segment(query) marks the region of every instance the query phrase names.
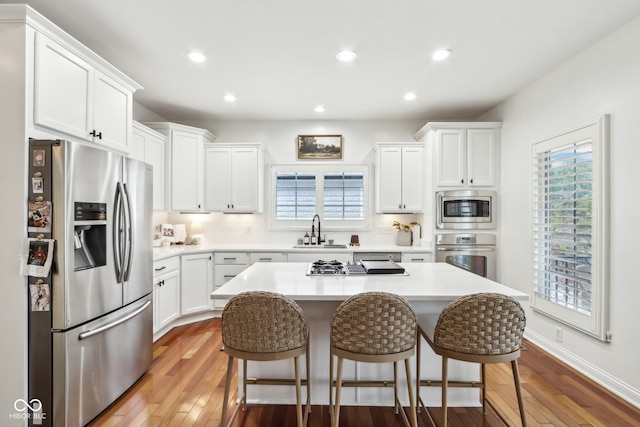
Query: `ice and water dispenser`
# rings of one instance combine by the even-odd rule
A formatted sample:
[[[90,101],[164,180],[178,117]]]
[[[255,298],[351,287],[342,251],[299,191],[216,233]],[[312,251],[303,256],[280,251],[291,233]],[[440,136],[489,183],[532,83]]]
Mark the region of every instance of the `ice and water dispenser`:
[[[107,207],[106,203],[75,202],[74,225],[74,249],[75,271],[88,269],[106,265],[107,243]]]

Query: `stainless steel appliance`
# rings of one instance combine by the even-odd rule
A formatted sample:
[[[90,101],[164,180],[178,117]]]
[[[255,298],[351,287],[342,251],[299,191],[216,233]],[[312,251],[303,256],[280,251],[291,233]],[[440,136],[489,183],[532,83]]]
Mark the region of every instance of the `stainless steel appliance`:
[[[446,262],[492,280],[496,280],[496,236],[492,234],[477,234],[470,233],[466,234],[436,234],[436,262]]]
[[[41,279],[50,287],[51,302],[49,311],[39,311],[29,308],[29,399],[39,399],[44,417],[31,416],[30,426],[36,418],[40,425],[65,426],[85,426],[116,399],[147,371],[152,361],[152,256],[150,219],[152,215],[152,169],[150,165],[125,158],[119,154],[73,142],[57,140],[31,140],[30,145],[30,200],[42,199],[51,202],[51,230],[44,237],[55,239],[54,263],[49,276]],[[39,233],[30,233],[31,238]]]
[[[496,218],[494,206],[495,206],[496,192],[492,191],[474,190],[462,190],[460,191],[441,191],[436,193],[436,227],[439,229],[492,229],[496,228]]]

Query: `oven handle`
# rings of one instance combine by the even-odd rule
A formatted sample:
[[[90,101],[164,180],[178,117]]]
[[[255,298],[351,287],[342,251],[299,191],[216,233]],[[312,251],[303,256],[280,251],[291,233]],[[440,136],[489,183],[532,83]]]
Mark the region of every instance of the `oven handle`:
[[[465,248],[438,248],[435,250],[440,251],[462,252],[494,252],[496,248],[481,248],[471,247],[467,247]]]

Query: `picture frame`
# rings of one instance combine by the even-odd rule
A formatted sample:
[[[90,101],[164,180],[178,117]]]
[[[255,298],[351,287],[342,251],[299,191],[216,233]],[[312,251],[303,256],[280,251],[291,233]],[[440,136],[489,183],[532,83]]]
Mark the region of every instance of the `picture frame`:
[[[296,144],[297,146],[297,160],[341,160],[343,157],[343,140],[342,135],[298,135]]]

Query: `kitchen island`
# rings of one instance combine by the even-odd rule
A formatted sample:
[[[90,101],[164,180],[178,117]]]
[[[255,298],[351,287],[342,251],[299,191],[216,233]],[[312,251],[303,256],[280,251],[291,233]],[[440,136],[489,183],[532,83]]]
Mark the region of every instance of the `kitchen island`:
[[[331,316],[340,303],[349,297],[358,293],[372,291],[383,291],[397,294],[407,299],[418,314],[439,313],[446,305],[457,297],[480,292],[494,292],[508,295],[520,301],[527,301],[529,295],[445,263],[402,264],[406,271],[405,275],[385,275],[379,274],[336,276],[306,276],[308,263],[256,263],[210,294],[212,299],[227,299],[245,291],[257,290],[281,293],[295,300],[301,307],[310,326],[310,355],[312,390],[312,403],[326,405],[329,397],[329,337]],[[344,388],[342,395],[343,405],[370,405],[391,406],[393,401],[392,388]],[[392,364],[370,364],[345,361],[344,370],[344,379],[393,379]],[[296,402],[293,387],[275,388],[267,386],[248,387],[247,402],[289,404]],[[292,365],[290,361],[249,363],[247,375],[251,377],[273,377],[279,375],[292,376]],[[423,378],[440,379],[440,358],[433,354],[427,345],[423,345],[421,366]],[[479,406],[478,390],[450,388],[449,399],[450,406]],[[450,379],[478,379],[478,365],[461,362],[450,361]],[[420,393],[428,406],[440,404],[440,388],[428,387]],[[406,391],[400,391],[400,398],[406,406]],[[411,370],[415,382],[415,362]],[[240,378],[246,374],[238,370]]]

